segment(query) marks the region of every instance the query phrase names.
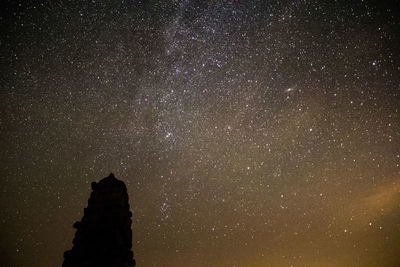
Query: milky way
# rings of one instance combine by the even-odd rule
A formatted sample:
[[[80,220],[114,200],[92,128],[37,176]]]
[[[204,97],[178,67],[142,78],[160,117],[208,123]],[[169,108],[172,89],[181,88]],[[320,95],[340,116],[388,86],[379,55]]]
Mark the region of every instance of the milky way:
[[[1,261],[7,266],[60,266],[64,251],[72,247],[73,223],[81,218],[90,193],[90,183],[113,173],[127,184],[133,216],[133,248],[138,266],[400,266],[400,238],[400,7],[395,1],[169,1],[51,1],[36,5],[16,0],[1,11],[1,141],[0,205]]]

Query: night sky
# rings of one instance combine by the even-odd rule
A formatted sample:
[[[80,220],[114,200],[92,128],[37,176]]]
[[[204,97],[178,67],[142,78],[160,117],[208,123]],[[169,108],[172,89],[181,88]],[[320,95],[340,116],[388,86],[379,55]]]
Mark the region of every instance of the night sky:
[[[64,251],[71,249],[74,230],[71,225],[81,218],[91,191],[89,184],[113,173],[127,184],[133,216],[133,247],[137,266],[400,266],[400,4],[396,1],[192,1],[188,0],[150,1],[75,1],[59,0],[33,4],[28,1],[12,1],[1,8],[0,75],[1,118],[0,221],[0,263],[4,266],[61,266]]]

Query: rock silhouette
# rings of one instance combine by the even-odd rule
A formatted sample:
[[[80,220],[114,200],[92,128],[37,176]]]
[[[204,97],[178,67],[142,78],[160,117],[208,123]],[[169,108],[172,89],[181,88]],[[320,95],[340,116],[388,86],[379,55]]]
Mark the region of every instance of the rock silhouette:
[[[64,253],[64,258],[63,267],[130,267],[135,266],[135,261],[133,258],[132,245],[131,214],[128,199],[127,188],[123,182],[115,178],[112,172],[108,177],[103,179],[99,183],[93,182],[91,185],[93,191],[88,201],[88,206],[84,210],[84,215],[81,221],[76,222],[73,227],[77,229],[73,243],[72,249]]]

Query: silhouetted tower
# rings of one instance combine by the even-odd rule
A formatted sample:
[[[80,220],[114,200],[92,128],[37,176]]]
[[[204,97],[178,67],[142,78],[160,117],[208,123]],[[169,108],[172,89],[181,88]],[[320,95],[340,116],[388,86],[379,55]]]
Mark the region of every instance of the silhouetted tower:
[[[66,251],[64,257],[63,267],[130,267],[135,266],[135,261],[133,258],[132,246],[131,215],[128,199],[127,188],[123,182],[115,178],[112,172],[108,177],[103,179],[99,183],[93,182],[91,185],[93,191],[88,201],[88,206],[84,210],[84,215],[81,221],[74,224],[74,226],[77,230],[73,242],[73,246],[72,250]]]

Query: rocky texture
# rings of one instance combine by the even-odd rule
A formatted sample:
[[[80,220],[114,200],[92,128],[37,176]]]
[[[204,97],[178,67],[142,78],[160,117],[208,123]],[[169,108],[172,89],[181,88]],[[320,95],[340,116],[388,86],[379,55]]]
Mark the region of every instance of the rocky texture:
[[[99,183],[92,182],[92,192],[88,202],[88,206],[84,210],[84,215],[81,221],[74,224],[74,228],[77,229],[73,243],[73,249],[64,253],[64,260],[63,267],[107,267],[130,267],[135,266],[135,260],[133,259],[132,244],[131,218],[132,214],[129,206],[127,190],[125,184],[121,181],[115,178],[112,173],[108,177],[103,179]]]

